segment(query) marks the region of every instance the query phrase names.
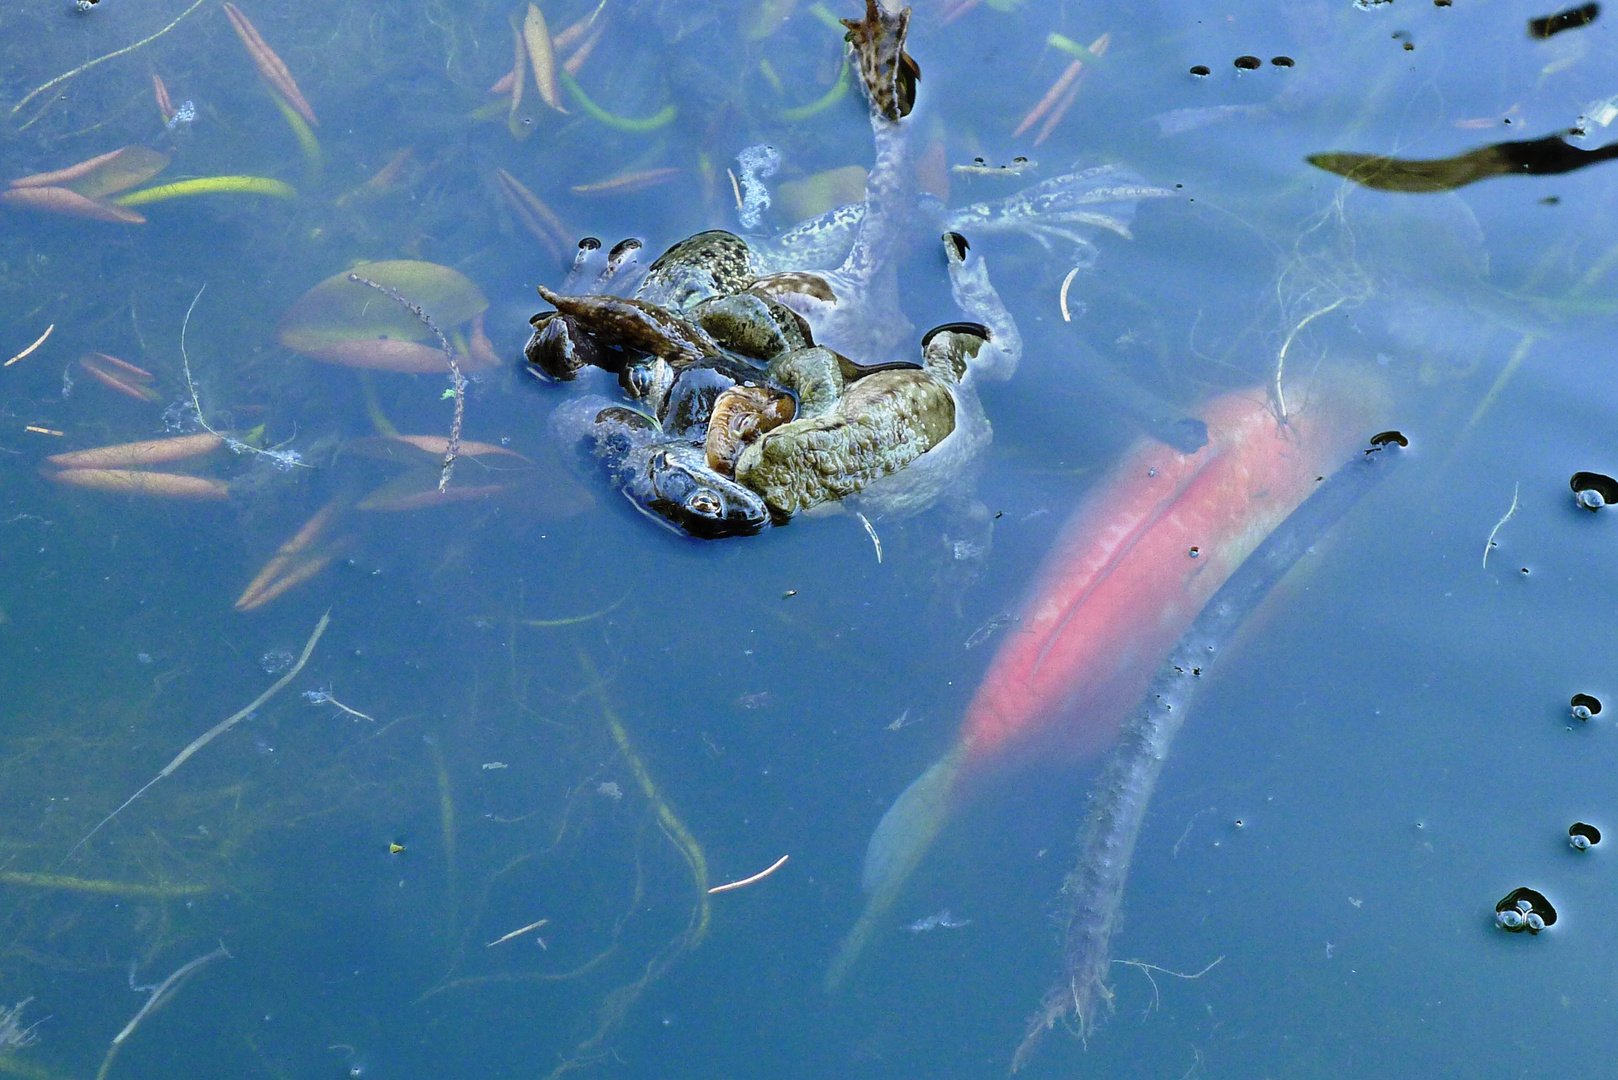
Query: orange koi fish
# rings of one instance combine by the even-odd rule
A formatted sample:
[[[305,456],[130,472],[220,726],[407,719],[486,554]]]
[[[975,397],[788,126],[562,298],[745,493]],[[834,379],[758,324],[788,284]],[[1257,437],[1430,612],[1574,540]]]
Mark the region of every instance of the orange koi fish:
[[[1312,401],[1281,422],[1264,390],[1233,393],[1210,402],[1199,414],[1208,426],[1208,445],[1190,455],[1158,442],[1139,443],[1071,518],[1028,595],[1017,630],[1007,635],[969,707],[956,745],[905,790],[880,821],[869,843],[862,877],[869,903],[828,970],[826,988],[835,990],[972,782],[1035,748],[1059,748],[1077,756],[1092,756],[1111,745],[1128,710],[1140,700],[1159,664],[1208,600],[1252,551],[1366,438],[1382,405],[1381,388],[1343,378],[1315,389]]]

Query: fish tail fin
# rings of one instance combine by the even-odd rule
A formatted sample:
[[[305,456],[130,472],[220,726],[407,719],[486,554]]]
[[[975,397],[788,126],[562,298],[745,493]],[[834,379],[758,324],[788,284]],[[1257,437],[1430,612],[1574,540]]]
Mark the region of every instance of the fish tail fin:
[[[868,895],[866,906],[854,926],[844,938],[826,974],[823,985],[827,993],[837,992],[879,924],[897,899],[907,879],[919,865],[954,810],[956,783],[965,759],[965,747],[961,744],[937,761],[906,788],[882,817],[869,842],[861,882]]]

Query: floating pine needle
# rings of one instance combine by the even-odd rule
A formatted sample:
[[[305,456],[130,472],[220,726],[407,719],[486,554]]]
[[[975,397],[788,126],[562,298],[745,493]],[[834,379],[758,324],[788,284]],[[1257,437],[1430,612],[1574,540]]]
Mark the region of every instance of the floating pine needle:
[[[309,124],[319,124],[310,106],[301,93],[285,63],[267,44],[252,24],[236,5],[227,2],[222,7],[265,81],[285,99]]]
[[[856,512],[856,516],[859,520],[873,543],[877,562],[882,564],[882,547],[880,539],[873,525],[863,513]]]
[[[746,878],[713,887],[707,890],[710,895],[736,890],[753,884],[771,875],[788,861],[789,855],[784,855],[766,869]]]
[[[1068,298],[1070,287],[1081,267],[1075,265],[1064,278],[1060,290],[1059,297],[1060,311],[1065,322],[1071,322],[1072,318],[1068,303]]]
[[[284,675],[245,707],[219,723],[189,744],[155,776],[99,823],[76,844],[63,859],[63,865],[100,830],[121,812],[159,781],[173,774],[192,756],[271,699],[300,673],[329,624],[330,614],[329,609],[320,619],[296,662]]]
[[[8,367],[27,357],[41,347],[54,331],[55,324],[51,323],[46,329],[34,342],[5,362],[1,367]]]
[[[466,380],[460,369],[453,349],[444,334],[421,307],[412,303],[395,289],[351,273],[348,280],[365,285],[386,295],[415,315],[438,339],[452,375],[454,402],[454,414],[442,465],[438,489],[441,494],[447,489],[459,451],[464,413],[465,387]]]
[[[1500,530],[1515,514],[1518,510],[1520,505],[1519,499],[1520,481],[1514,485],[1513,497],[1509,508],[1494,526],[1487,539],[1482,561],[1482,566],[1486,569],[1488,556],[1491,550],[1496,546],[1495,538]]]
[[[548,918],[543,918],[520,928],[512,931],[486,944],[486,948],[491,948],[529,932],[537,930],[548,924]],[[543,948],[543,939],[538,940]]]

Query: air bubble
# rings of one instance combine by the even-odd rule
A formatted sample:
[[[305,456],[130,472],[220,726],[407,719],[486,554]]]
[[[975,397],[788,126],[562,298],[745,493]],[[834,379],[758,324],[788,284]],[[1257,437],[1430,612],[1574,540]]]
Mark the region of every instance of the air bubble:
[[[1557,913],[1549,901],[1542,893],[1527,887],[1518,887],[1496,904],[1496,926],[1511,932],[1526,932],[1536,934],[1557,921]]]
[[[1570,844],[1575,850],[1584,851],[1600,843],[1601,837],[1600,831],[1594,826],[1584,822],[1576,822],[1568,830]]]
[[[1604,474],[1581,471],[1572,475],[1570,485],[1578,505],[1593,512],[1613,503],[1618,503],[1618,481]]]

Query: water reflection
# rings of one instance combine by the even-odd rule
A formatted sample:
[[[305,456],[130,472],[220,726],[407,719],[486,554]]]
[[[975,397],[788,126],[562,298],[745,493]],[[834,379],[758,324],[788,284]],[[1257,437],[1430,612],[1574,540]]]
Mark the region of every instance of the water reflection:
[[[869,134],[832,28],[813,3],[540,2],[560,70],[593,40],[554,108],[535,83],[490,93],[526,40],[527,4],[244,8],[320,119],[315,150],[277,106],[227,17],[212,5],[4,5],[2,177],[47,173],[130,144],[170,156],[173,180],[260,174],[297,188],[296,200],[221,191],[141,205],[139,225],[0,210],[0,356],[56,332],[0,376],[0,800],[6,1009],[28,997],[0,1066],[90,1077],[141,1004],[127,971],[159,978],[225,943],[234,958],[203,967],[122,1043],[110,1076],[209,1070],[271,1075],[519,1073],[571,1060],[604,1074],[998,1074],[1059,959],[1047,929],[1089,779],[1081,766],[1037,761],[965,810],[844,997],[823,999],[818,977],[858,899],[857,867],[868,831],[907,781],[944,750],[998,640],[968,651],[973,631],[1011,610],[1068,510],[1137,436],[1138,421],[1072,365],[1089,348],[1181,416],[1214,396],[1337,363],[1374,368],[1393,384],[1413,459],[1282,585],[1187,723],[1143,831],[1115,956],[1204,977],[1187,982],[1114,967],[1115,1015],[1087,1046],[1052,1038],[1038,1067],[1156,1075],[1390,1071],[1599,1074],[1613,953],[1607,859],[1568,848],[1567,822],[1600,820],[1611,790],[1605,714],[1574,720],[1570,694],[1610,701],[1612,516],[1573,504],[1569,476],[1614,473],[1609,379],[1613,202],[1603,168],[1494,180],[1436,196],[1348,188],[1305,162],[1324,147],[1425,162],[1576,125],[1603,144],[1613,94],[1594,25],[1534,41],[1517,14],[1463,5],[1243,4],[1229,10],[917,2],[910,50],[921,64],[915,130],[957,210],[1084,167],[1119,164],[1178,197],[1151,201],[1060,299],[1072,251],[1022,235],[974,237],[1025,337],[1019,376],[982,396],[997,435],[980,490],[995,525],[995,552],[967,583],[935,517],[876,522],[884,560],[852,517],[802,522],[729,546],[702,546],[655,530],[548,441],[548,400],[515,376],[537,283],[555,287],[580,236],[643,237],[655,250],[706,227],[737,227],[727,163],[760,142],[782,151],[774,190],[870,163]],[[363,260],[414,260],[454,269],[487,297],[486,334],[501,362],[469,387],[467,439],[522,455],[594,501],[566,515],[530,493],[365,519],[358,511],[289,560],[335,548],[319,574],[247,616],[229,606],[322,508],[435,465],[338,454],[363,440],[448,432],[447,372],[363,378],[283,352],[274,329],[298,296]],[[299,451],[314,470],[220,456],[230,500],[183,505],[56,486],[36,471],[49,455],[164,438],[164,405],[190,401],[178,340],[188,303],[208,283],[185,341],[201,407],[218,430]],[[192,740],[264,689],[262,655],[297,651],[328,604],[333,623],[297,685],[210,745],[58,867],[75,841]],[[776,876],[713,900],[713,929],[683,952],[698,897],[690,859],[611,731],[610,709],[662,800],[723,882],[792,856]],[[1526,881],[1556,901],[1557,925],[1532,941],[1495,930],[1491,903]],[[901,310],[918,327],[952,318],[932,247],[902,271]],[[1076,61],[1049,36],[1094,43],[1045,142],[1010,134]],[[972,918],[950,934],[904,934],[903,921],[946,909]],[[836,186],[826,179],[774,202],[771,229]],[[1038,162],[1013,180],[946,167],[1022,157]],[[366,720],[296,696],[320,687]],[[543,918],[542,939],[486,943]],[[149,38],[31,97],[55,77]],[[1240,72],[1237,56],[1295,60]]]

